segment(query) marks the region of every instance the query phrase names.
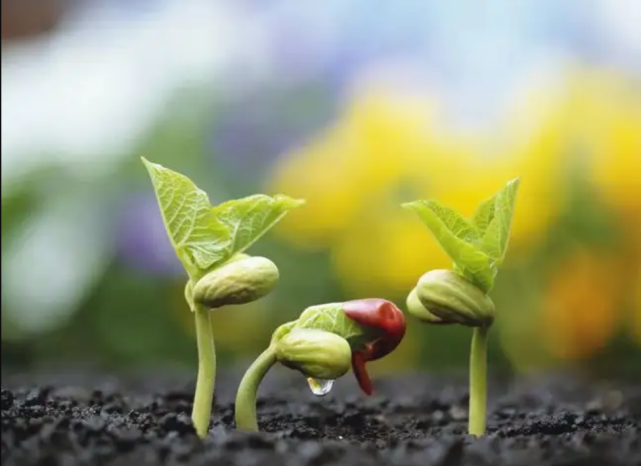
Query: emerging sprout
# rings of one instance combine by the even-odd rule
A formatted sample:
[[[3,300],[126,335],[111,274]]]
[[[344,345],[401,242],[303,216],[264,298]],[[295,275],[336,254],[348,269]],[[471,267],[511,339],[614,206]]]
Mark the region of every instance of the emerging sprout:
[[[295,328],[278,340],[275,344],[276,359],[288,368],[299,371],[303,374],[314,379],[329,380],[335,380],[347,373],[351,363],[351,349],[347,340],[338,335],[323,330],[302,328]]]
[[[189,278],[185,287],[185,299],[194,314],[198,349],[199,366],[192,415],[192,420],[198,436],[204,437],[208,431],[211,414],[216,368],[214,341],[210,320],[209,310],[227,305],[245,304],[266,296],[277,285],[279,274],[276,265],[268,259],[261,257],[251,257],[242,253],[279,221],[288,211],[301,205],[304,201],[281,195],[273,197],[260,194],[226,202],[217,206],[211,206],[207,195],[185,176],[141,158],[151,178],[169,239]]]
[[[392,302],[381,299],[365,299],[339,303],[333,303],[309,307],[300,316],[298,320],[281,325],[273,333],[269,347],[260,355],[244,375],[237,394],[235,409],[236,425],[239,430],[258,431],[256,412],[256,395],[261,381],[272,365],[278,362],[291,369],[301,372],[307,379],[311,391],[318,396],[326,395],[331,389],[334,381],[348,372],[350,364],[361,389],[368,395],[373,394],[373,386],[364,363],[381,358],[393,351],[400,344],[405,333],[405,319],[403,313]]]
[[[419,201],[403,204],[405,208],[415,211],[453,261],[455,270],[433,270],[424,274],[407,298],[407,308],[412,315],[428,323],[438,325],[458,324],[474,328],[470,358],[470,372],[469,433],[477,436],[484,435],[486,428],[487,369],[487,343],[488,331],[495,318],[495,305],[487,293],[492,289],[498,268],[502,263],[508,247],[515,200],[520,180],[514,179],[495,195],[481,204],[470,220],[464,218],[458,213],[434,200]]]
[[[411,304],[412,308],[410,312],[417,317],[430,322],[434,320],[438,323],[457,324],[473,327],[488,327],[493,323],[495,311],[494,303],[487,294],[452,270],[432,270],[423,275],[412,292],[420,305]]]

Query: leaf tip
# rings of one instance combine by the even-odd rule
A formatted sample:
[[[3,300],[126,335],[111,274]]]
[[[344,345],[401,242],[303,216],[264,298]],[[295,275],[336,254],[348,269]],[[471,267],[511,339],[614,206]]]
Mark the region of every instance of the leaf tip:
[[[159,167],[159,165],[152,162],[147,159],[143,156],[140,157],[140,158],[143,164],[147,170],[150,174],[151,175],[153,170]]]
[[[407,202],[400,204],[401,208],[408,210],[414,210],[416,206],[416,204],[420,201],[410,201],[412,202]]]
[[[306,204],[306,199],[302,198],[294,199],[296,198],[291,198],[291,203],[294,208],[302,206]]]
[[[288,208],[291,209],[299,207],[306,203],[306,199],[298,198],[293,198],[289,196],[281,194],[276,194],[278,195],[273,196],[273,199],[280,202]]]

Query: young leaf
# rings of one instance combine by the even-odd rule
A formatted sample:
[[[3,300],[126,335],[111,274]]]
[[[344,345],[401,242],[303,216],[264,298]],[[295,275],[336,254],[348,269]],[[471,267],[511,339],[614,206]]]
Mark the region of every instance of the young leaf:
[[[501,264],[505,256],[508,246],[516,196],[520,182],[518,178],[507,183],[495,197],[494,208],[494,215],[485,232],[480,248],[496,261],[497,267]]]
[[[348,317],[343,310],[343,303],[330,303],[308,307],[300,316],[295,326],[297,328],[320,329],[336,334],[346,339],[350,344],[353,347],[363,340],[367,339],[366,330]]]
[[[435,200],[420,200],[405,204],[402,206],[418,213],[422,219],[422,212],[427,211],[431,211],[450,232],[456,237],[466,242],[474,243],[480,240],[482,235],[470,222],[452,208],[446,206]]]
[[[477,240],[479,233],[471,225],[456,212],[433,201],[415,201],[402,205],[408,209],[413,210],[427,226],[433,235],[453,261],[455,265],[455,269],[470,281],[486,291],[492,288],[496,272],[496,267],[493,260],[475,244],[471,241]]]
[[[471,219],[472,224],[476,227],[476,229],[480,232],[481,236],[484,236],[489,225],[494,218],[495,212],[495,207],[497,195],[495,195],[490,198],[482,202],[475,211]]]
[[[283,218],[288,211],[302,205],[304,201],[282,195],[270,196],[259,194],[240,199],[228,201],[215,207],[211,211],[217,220],[229,230],[230,241],[225,250],[225,256],[229,257],[247,249],[279,221]]]
[[[150,162],[143,157],[142,160],[149,173],[153,184],[163,220],[168,235],[177,255],[190,275],[206,269],[223,259],[225,250],[231,240],[229,231],[224,224],[220,223],[212,213],[210,204],[206,193],[198,188],[189,178],[155,163]]]

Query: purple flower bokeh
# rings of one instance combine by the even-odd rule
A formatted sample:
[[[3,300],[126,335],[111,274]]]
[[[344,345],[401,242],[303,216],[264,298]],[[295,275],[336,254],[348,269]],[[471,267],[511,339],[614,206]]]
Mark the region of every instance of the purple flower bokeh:
[[[254,182],[260,179],[279,156],[302,144],[320,128],[332,120],[338,110],[338,100],[330,95],[329,89],[311,83],[305,86],[278,88],[272,87],[254,92],[236,99],[227,106],[218,109],[210,136],[211,140],[210,146],[217,167],[228,169],[230,175],[237,177],[244,181]]]
[[[185,274],[184,270],[173,249],[166,232],[154,193],[145,193],[143,194],[133,194],[128,200],[121,213],[117,230],[118,238],[118,257],[128,266],[136,270],[154,275],[173,276],[177,277]]]

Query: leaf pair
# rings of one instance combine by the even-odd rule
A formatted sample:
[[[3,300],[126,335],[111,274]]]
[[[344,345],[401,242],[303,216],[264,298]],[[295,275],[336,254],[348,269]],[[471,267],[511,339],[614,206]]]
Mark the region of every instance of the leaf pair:
[[[188,177],[142,158],[151,178],[167,233],[179,259],[192,279],[197,279],[207,271],[226,262],[233,256],[244,251],[277,223],[290,210],[301,205],[305,202],[282,195],[272,197],[260,194],[226,202],[216,206],[211,205],[206,193],[199,189]]]
[[[516,196],[520,182],[517,178],[512,180],[495,195],[480,204],[472,217],[468,220],[451,208],[443,205],[435,200],[420,200],[403,204],[404,208],[414,211],[427,226],[445,251],[453,261],[455,270],[487,293],[493,287],[498,268],[503,261],[508,246]]]

